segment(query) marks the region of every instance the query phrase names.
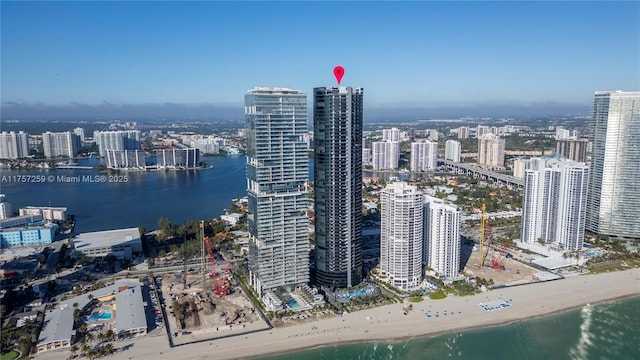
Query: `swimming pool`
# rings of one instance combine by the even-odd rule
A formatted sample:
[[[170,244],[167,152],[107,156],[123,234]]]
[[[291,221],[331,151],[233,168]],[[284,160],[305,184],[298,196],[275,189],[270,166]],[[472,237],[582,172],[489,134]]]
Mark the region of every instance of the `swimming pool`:
[[[294,299],[292,298],[288,300],[287,303],[292,309],[295,309],[300,308],[300,304]]]
[[[111,311],[106,311],[99,313],[95,313],[88,317],[85,322],[94,322],[100,320],[109,320],[112,318],[112,314]]]

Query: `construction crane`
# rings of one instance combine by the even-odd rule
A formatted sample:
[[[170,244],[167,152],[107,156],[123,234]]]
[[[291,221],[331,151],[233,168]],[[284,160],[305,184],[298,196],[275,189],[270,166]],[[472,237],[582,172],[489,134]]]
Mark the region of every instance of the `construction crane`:
[[[223,296],[229,294],[230,290],[230,283],[228,279],[223,278],[219,277],[215,269],[215,263],[213,255],[213,252],[209,237],[205,237],[206,249],[207,250],[210,272],[209,274],[212,280],[212,284],[216,295]],[[227,268],[227,272],[231,271],[230,270],[230,262]]]
[[[484,262],[486,258],[487,254],[485,251],[485,246],[490,246],[490,235],[488,238],[488,243],[489,244],[485,245],[486,237],[486,232],[488,232],[488,219],[485,214],[486,208],[485,202],[481,207],[481,241],[480,264],[480,268],[484,267]]]
[[[215,265],[213,256],[209,237],[207,236],[208,237],[204,237],[205,245],[208,256],[209,270],[210,270],[209,275],[210,277],[214,279],[214,283],[215,281],[216,274],[215,269]]]
[[[488,255],[490,254],[491,268],[499,271],[504,270],[504,257],[505,255],[495,250],[495,245],[492,244],[492,238],[489,223],[489,219],[486,214],[486,206],[483,202],[482,207],[481,230],[481,254],[480,267],[482,268]]]

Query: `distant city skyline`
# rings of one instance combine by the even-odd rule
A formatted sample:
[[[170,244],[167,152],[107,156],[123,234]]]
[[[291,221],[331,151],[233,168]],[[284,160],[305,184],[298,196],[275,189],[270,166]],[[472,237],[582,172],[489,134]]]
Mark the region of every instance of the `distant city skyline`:
[[[345,66],[344,86],[357,84],[368,91],[368,113],[399,110],[398,117],[421,117],[455,115],[492,115],[588,112],[594,90],[637,90],[640,73],[640,4],[635,2],[342,2],[322,3],[254,2],[3,2],[1,6],[1,81],[3,117],[72,116],[161,116],[165,111],[182,117],[243,117],[239,96],[255,86],[288,87],[311,93],[313,86],[336,86],[332,71],[335,65]]]

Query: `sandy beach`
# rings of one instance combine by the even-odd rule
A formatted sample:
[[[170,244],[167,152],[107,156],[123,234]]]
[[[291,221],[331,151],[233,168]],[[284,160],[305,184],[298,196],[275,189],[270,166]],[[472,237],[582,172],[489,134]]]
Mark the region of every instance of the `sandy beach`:
[[[561,280],[499,289],[472,296],[452,297],[442,300],[426,300],[413,304],[413,310],[404,316],[401,303],[357,312],[343,316],[310,323],[229,338],[170,348],[166,338],[161,336],[144,338],[129,342],[120,342],[116,344],[117,349],[130,343],[132,347],[111,357],[117,359],[239,359],[348,342],[357,342],[430,336],[466,329],[499,325],[558,312],[591,304],[632,296],[640,296],[640,269],[601,274],[576,276]],[[37,359],[60,359],[62,354],[69,355],[69,350],[44,353],[37,355]],[[495,305],[507,302],[510,306],[492,311],[484,310],[479,304]]]

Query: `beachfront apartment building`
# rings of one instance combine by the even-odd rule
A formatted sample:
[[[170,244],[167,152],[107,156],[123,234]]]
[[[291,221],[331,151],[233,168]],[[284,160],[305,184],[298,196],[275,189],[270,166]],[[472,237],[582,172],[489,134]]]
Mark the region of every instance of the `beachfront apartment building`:
[[[360,284],[363,278],[362,269],[362,142],[363,120],[363,89],[348,87],[314,87],[314,193],[315,197],[316,267],[317,283],[322,286],[340,288],[347,288]]]
[[[244,112],[246,128],[247,183],[249,246],[249,277],[251,285],[268,308],[280,306],[271,292],[281,288],[291,290],[309,282],[309,219],[306,212],[310,207],[307,184],[309,177],[307,145],[305,139],[308,130],[307,95],[300,91],[287,88],[256,87],[244,96]]]
[[[411,156],[410,171],[434,171],[437,167],[437,162],[438,146],[437,142],[427,141],[421,142],[413,142],[411,145]]]
[[[595,95],[591,128],[591,141],[593,146],[589,184],[586,220],[586,229],[591,233],[623,238],[640,238],[640,206],[638,206],[638,194],[640,194],[640,91],[631,92],[615,91],[597,91]]]
[[[532,243],[541,242],[554,244],[565,250],[581,250],[583,245],[587,195],[587,188],[589,168],[586,164],[558,158],[533,158],[531,162],[531,168],[525,171],[525,181],[523,201],[521,240],[526,243]]]
[[[21,131],[17,133],[12,131],[10,132],[3,131],[0,135],[0,159],[13,159],[24,158],[29,156],[29,135],[26,133]]]
[[[56,307],[46,312],[44,321],[36,345],[38,353],[72,347],[73,343],[77,341],[74,328],[74,314],[75,308],[86,310],[97,304],[106,308],[111,307],[112,311],[108,311],[109,317],[102,322],[116,333],[122,336],[137,336],[146,334],[148,329],[145,313],[146,304],[143,299],[141,283],[137,280],[131,279],[120,279],[107,286],[60,302]]]
[[[450,160],[456,162],[460,162],[461,160],[461,143],[457,141],[453,140],[447,140],[445,144],[445,160]]]
[[[460,212],[455,205],[445,203],[443,200],[429,196],[425,196],[424,209],[424,231],[423,262],[441,276],[447,278],[454,278],[459,275],[461,246],[460,233],[460,225],[461,217]]]
[[[423,256],[423,216],[424,196],[416,187],[403,182],[395,182],[387,185],[380,193],[381,211],[380,254],[380,270],[390,284],[402,290],[407,290],[419,286],[422,280],[423,268],[422,260]]]

